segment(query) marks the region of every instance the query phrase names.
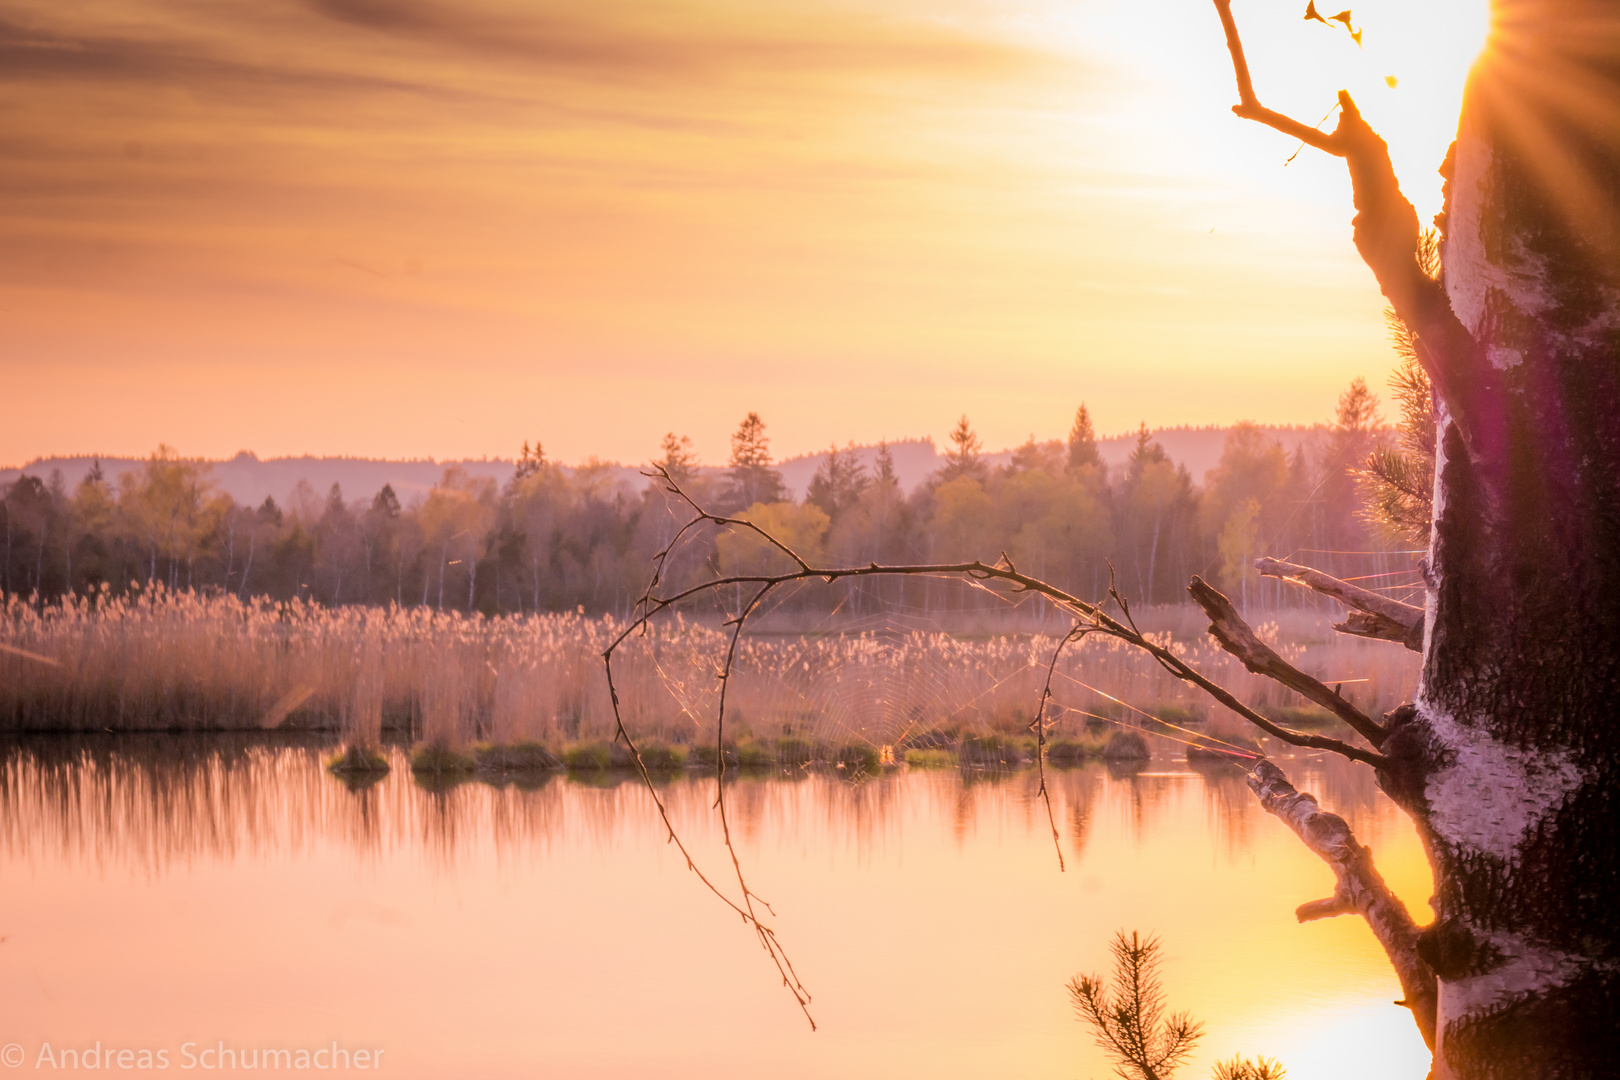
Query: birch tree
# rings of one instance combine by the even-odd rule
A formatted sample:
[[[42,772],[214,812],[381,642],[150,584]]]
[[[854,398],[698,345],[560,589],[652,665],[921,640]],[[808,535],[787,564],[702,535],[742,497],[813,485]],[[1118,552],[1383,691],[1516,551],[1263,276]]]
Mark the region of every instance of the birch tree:
[[[1343,820],[1294,787],[1275,761],[1240,752],[1254,795],[1333,871],[1333,894],[1298,907],[1299,920],[1361,916],[1390,960],[1415,1024],[1434,1053],[1435,1080],[1557,1080],[1612,1075],[1620,1020],[1620,745],[1611,732],[1620,674],[1620,0],[1500,0],[1495,39],[1468,84],[1457,139],[1444,164],[1447,186],[1438,264],[1391,167],[1387,147],[1343,91],[1336,128],[1327,133],[1261,106],[1251,81],[1230,0],[1214,0],[1237,80],[1238,114],[1347,161],[1354,193],[1353,240],[1395,313],[1429,382],[1436,413],[1435,476],[1422,608],[1408,605],[1305,566],[1262,557],[1255,569],[1332,597],[1349,612],[1337,629],[1423,654],[1415,700],[1374,720],[1335,688],[1292,666],[1258,637],[1228,598],[1195,576],[1187,590],[1209,617],[1212,638],[1247,666],[1330,712],[1355,734],[1349,742],[1278,725],[1137,627],[1119,589],[1093,603],[1019,570],[1012,560],[823,566],[752,522],[708,512],[665,474],[667,490],[689,503],[695,525],[753,532],[792,564],[777,573],[721,574],[696,585],[667,590],[656,571],[632,618],[603,655],[620,738],[633,749],[614,684],[613,651],[655,618],[703,595],[735,593],[722,686],[747,619],[778,589],[809,581],[833,584],[889,576],[964,576],[982,587],[1044,597],[1075,620],[1064,642],[1099,634],[1148,653],[1168,672],[1284,744],[1334,753],[1375,770],[1380,787],[1413,819],[1433,869],[1435,921],[1420,927]],[[738,866],[737,901],[702,879],[751,925],[801,1008],[809,1003],[770,927],[760,921]],[[1128,472],[1134,481],[1158,461],[1145,430]],[[1047,686],[1031,728],[1044,749]],[[1122,509],[1141,526],[1153,517],[1128,499]],[[717,710],[717,744],[724,745],[724,693]]]
[[[1317,588],[1352,607],[1344,631],[1396,640],[1423,653],[1416,699],[1363,732],[1377,748],[1379,784],[1416,824],[1433,866],[1437,919],[1417,928],[1341,821],[1295,791],[1276,768],[1256,767],[1250,786],[1337,871],[1336,895],[1301,908],[1300,918],[1355,912],[1366,918],[1401,976],[1409,1006],[1434,1051],[1436,1078],[1557,1078],[1611,1075],[1620,1016],[1620,750],[1611,728],[1620,690],[1620,3],[1611,0],[1498,0],[1493,40],[1469,77],[1456,141],[1446,159],[1438,274],[1428,264],[1416,212],[1398,187],[1385,144],[1342,91],[1338,126],[1327,134],[1261,106],[1251,82],[1230,0],[1215,0],[1238,82],[1236,113],[1347,161],[1355,195],[1354,242],[1404,328],[1432,388],[1436,413],[1435,481],[1424,608],[1405,608],[1302,567],[1261,559],[1260,570]],[[1242,634],[1241,620],[1194,584],[1218,637],[1257,671],[1272,663]]]

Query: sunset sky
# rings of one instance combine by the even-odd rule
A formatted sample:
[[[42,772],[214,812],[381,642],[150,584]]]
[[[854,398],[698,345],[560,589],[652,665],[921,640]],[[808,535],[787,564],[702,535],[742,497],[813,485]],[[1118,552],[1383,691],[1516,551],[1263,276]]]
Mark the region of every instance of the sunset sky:
[[[691,435],[704,462],[723,463],[727,436],[748,409],[763,414],[779,457],[845,442],[945,434],[964,411],[991,448],[1062,435],[1082,398],[1105,434],[1137,425],[1326,420],[1339,389],[1360,373],[1380,388],[1391,363],[1375,284],[1350,247],[1350,187],[1340,164],[1272,132],[1230,116],[1236,89],[1209,0],[794,0],[9,0],[0,16],[0,466],[54,453],[142,454],[163,440],[189,455],[512,456],[520,442],[540,438],[553,458],[646,461],[667,429]],[[1313,124],[1345,86],[1390,144],[1405,189],[1426,219],[1439,208],[1438,165],[1454,132],[1464,76],[1487,31],[1485,0],[1356,3],[1364,51],[1341,29],[1303,20],[1304,0],[1236,0],[1261,101]]]

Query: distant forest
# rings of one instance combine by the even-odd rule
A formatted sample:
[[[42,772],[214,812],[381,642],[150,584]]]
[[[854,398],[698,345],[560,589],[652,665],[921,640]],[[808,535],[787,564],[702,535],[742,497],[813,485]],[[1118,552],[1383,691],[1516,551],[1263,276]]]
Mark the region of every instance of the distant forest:
[[[1067,440],[1030,441],[991,467],[965,415],[954,430],[940,468],[907,493],[885,445],[874,456],[836,447],[822,460],[802,499],[793,499],[773,463],[764,421],[751,412],[733,435],[726,469],[698,469],[689,439],[668,434],[657,463],[707,507],[753,519],[812,560],[829,563],[991,561],[1005,552],[1023,570],[1082,596],[1100,597],[1112,577],[1127,599],[1148,604],[1181,602],[1189,576],[1202,573],[1247,606],[1272,607],[1308,600],[1249,569],[1259,555],[1290,556],[1370,585],[1402,585],[1412,579],[1412,538],[1375,523],[1367,508],[1368,467],[1392,452],[1376,399],[1359,379],[1340,397],[1336,420],[1317,452],[1288,451],[1252,424],[1230,428],[1219,463],[1198,480],[1173,462],[1144,426],[1124,465],[1105,465],[1083,404]],[[38,603],[162,586],[325,604],[393,604],[486,613],[580,610],[624,615],[646,585],[652,557],[685,521],[684,509],[656,483],[628,486],[609,465],[562,469],[537,444],[524,446],[509,483],[448,466],[432,489],[403,503],[390,485],[353,500],[336,484],[322,493],[301,482],[286,501],[241,506],[213,482],[210,466],[161,447],[138,468],[109,477],[97,466],[71,488],[61,475],[23,475],[3,489],[4,594]],[[789,602],[822,611],[908,604],[935,611],[984,605],[971,590],[918,580],[801,591]],[[774,556],[745,536],[707,532],[684,544],[673,566],[678,577],[761,568]]]

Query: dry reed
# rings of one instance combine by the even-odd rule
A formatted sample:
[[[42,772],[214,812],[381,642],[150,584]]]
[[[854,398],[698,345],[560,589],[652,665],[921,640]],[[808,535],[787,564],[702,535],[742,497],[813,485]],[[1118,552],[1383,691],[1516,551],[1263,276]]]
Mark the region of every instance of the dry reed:
[[[40,611],[14,599],[0,613],[0,702],[0,729],[35,731],[256,730],[279,725],[337,731],[351,746],[376,747],[386,727],[438,748],[534,742],[551,747],[610,737],[614,725],[599,657],[623,623],[574,613],[488,617],[426,610],[280,604],[157,589],[123,598],[75,599]],[[1032,715],[1057,634],[1005,634],[966,638],[938,631],[871,628],[838,633],[748,635],[742,642],[728,703],[728,731],[739,737],[793,737],[831,745],[891,745],[932,732],[1017,732]],[[621,649],[621,694],[631,732],[676,745],[711,738],[725,634],[711,626],[676,617]],[[1065,651],[1054,676],[1056,733],[1080,733],[1089,718],[1141,723],[1149,713],[1182,724],[1207,718],[1208,706],[1150,659],[1116,640],[1094,639]],[[1373,716],[1401,701],[1416,681],[1416,656],[1395,646],[1334,636],[1324,616],[1295,612],[1286,633],[1273,622],[1259,628],[1287,659],[1344,692]],[[1161,641],[1261,710],[1295,710],[1302,702],[1219,651],[1190,611],[1163,613]],[[1326,718],[1291,711],[1290,720],[1306,723]]]

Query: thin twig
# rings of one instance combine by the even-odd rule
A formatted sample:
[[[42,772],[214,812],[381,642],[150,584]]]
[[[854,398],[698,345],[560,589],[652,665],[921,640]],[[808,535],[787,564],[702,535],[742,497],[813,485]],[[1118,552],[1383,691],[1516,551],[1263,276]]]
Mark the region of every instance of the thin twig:
[[[1090,631],[1081,623],[1077,621],[1054,649],[1047,671],[1036,715],[1031,725],[1037,737],[1037,763],[1039,775],[1038,793],[1044,800],[1061,873],[1067,871],[1062,852],[1059,832],[1056,826],[1045,776],[1046,738],[1045,708],[1052,695],[1052,682],[1057,664],[1063,649],[1072,640],[1083,637]]]
[[[723,839],[741,890],[741,903],[732,900],[707,877],[677,834],[648,769],[624,723],[620,701],[613,675],[613,653],[623,641],[638,630],[645,634],[652,616],[664,608],[654,604],[653,593],[661,580],[670,555],[685,533],[705,519],[699,516],[686,523],[653,559],[654,568],[648,587],[631,610],[639,613],[613,641],[603,655],[615,725],[615,736],[629,748],[644,785],[652,797],[666,831],[668,842],[676,844],[689,868],[709,890],[743,919],[751,928],[814,1031],[818,1027],[808,1007],[812,999],[772,927],[761,921],[752,903],[757,899],[770,915],[775,914],[769,903],[752,892],[747,883],[731,837],[724,801],[725,754],[723,728],[725,694],[739,636],[746,618],[772,586],[764,585],[734,621],[734,629],[721,679],[717,749],[718,773],[716,802],[722,826]],[[658,470],[667,482],[674,483],[663,470]]]

